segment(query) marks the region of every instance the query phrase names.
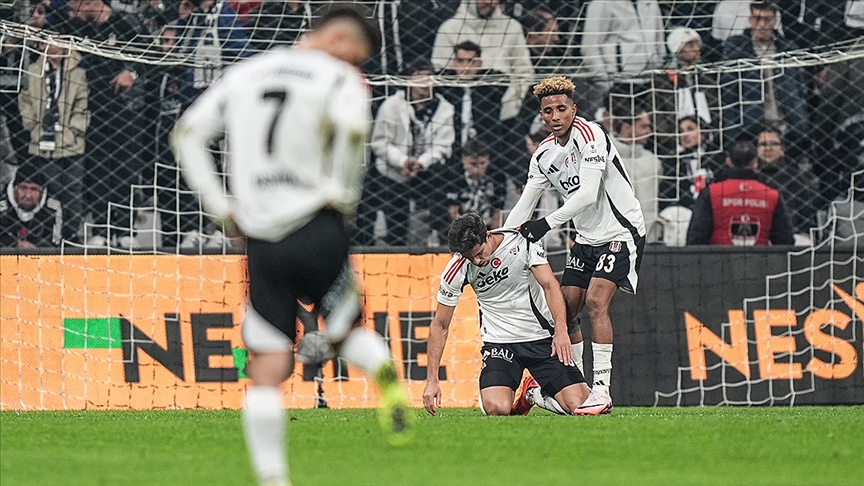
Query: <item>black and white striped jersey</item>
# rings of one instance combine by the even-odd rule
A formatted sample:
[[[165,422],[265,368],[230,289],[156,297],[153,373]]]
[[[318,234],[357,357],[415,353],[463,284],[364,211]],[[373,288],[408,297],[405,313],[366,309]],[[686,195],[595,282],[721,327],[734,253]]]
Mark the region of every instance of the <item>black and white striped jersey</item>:
[[[480,313],[481,337],[484,343],[513,343],[534,341],[549,338],[554,334],[554,322],[542,288],[531,271],[531,267],[548,263],[545,252],[540,244],[530,243],[515,230],[495,230],[504,234],[504,238],[497,249],[493,252],[487,265],[480,268],[457,253],[450,260],[441,276],[437,299],[442,305],[456,306],[465,285],[471,285],[477,297]]]
[[[198,98],[177,123],[173,137],[174,147],[189,186],[199,191],[205,210],[220,220],[232,215],[244,234],[259,239],[277,241],[305,224],[324,207],[331,207],[345,214],[353,214],[361,193],[367,138],[371,117],[368,85],[360,72],[351,65],[319,51],[296,48],[276,48],[227,68],[223,76]],[[214,161],[207,150],[211,141],[224,134],[227,142],[228,195],[215,171]]]
[[[569,140],[564,146],[559,145],[552,134],[539,144],[530,161],[526,186],[520,199],[535,200],[534,204],[516,204],[505,222],[504,227],[514,227],[529,219],[543,190],[553,187],[560,193],[565,202],[576,195],[582,185],[580,181],[587,171],[598,170],[602,172],[598,194],[593,203],[577,214],[560,215],[561,221],[550,221],[554,226],[572,218],[576,230],[575,241],[580,244],[600,245],[617,240],[632,240],[646,233],[641,207],[635,195],[631,181],[609,136],[598,124],[577,116],[574,121]]]

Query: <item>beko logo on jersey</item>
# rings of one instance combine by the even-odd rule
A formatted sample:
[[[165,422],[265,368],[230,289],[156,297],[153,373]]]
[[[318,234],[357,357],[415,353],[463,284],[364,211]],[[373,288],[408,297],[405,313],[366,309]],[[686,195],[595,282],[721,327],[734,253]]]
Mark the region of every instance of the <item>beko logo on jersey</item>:
[[[486,275],[482,273],[478,274],[478,278],[474,283],[475,291],[479,292],[487,290],[496,284],[508,278],[509,271],[509,267],[505,267],[501,269],[493,271],[490,274]]]
[[[560,180],[559,183],[562,189],[568,193],[572,192],[578,189],[580,184],[580,180],[579,175],[575,175],[565,179]]]

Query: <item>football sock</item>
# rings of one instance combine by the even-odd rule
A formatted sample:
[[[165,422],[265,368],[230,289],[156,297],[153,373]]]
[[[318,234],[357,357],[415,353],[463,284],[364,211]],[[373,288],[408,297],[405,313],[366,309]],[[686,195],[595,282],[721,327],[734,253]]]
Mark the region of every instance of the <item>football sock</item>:
[[[285,413],[282,407],[282,395],[279,388],[267,386],[252,386],[247,389],[245,404],[242,414],[247,444],[252,464],[261,484],[288,484],[288,468],[285,449]]]
[[[593,383],[592,390],[602,392],[609,395],[609,390],[611,383],[612,359],[613,344],[592,343],[593,359]]]
[[[584,377],[583,359],[584,341],[570,345],[573,353],[574,362],[580,372]]]
[[[541,392],[539,388],[526,395],[529,402],[539,407],[560,415],[569,415],[570,413],[564,410],[555,398],[546,395]]]
[[[390,363],[390,356],[389,349],[381,335],[363,328],[355,328],[348,335],[343,343],[339,354],[343,358],[367,373],[374,376],[383,365]]]

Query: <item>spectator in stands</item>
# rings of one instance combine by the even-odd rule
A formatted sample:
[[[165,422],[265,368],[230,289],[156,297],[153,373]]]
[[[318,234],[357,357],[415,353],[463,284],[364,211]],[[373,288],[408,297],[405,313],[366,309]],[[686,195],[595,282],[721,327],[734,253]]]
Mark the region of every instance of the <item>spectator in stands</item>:
[[[312,20],[312,7],[309,0],[294,1],[290,0],[265,0],[249,13],[246,23],[247,28],[250,33],[252,47],[257,51],[264,51],[276,45],[291,46],[301,34],[310,27]]]
[[[809,229],[816,225],[816,198],[817,180],[810,170],[809,164],[790,160],[785,153],[785,147],[781,133],[776,128],[766,127],[759,133],[756,141],[759,164],[759,171],[766,176],[767,181],[779,189],[788,206],[794,232],[800,238],[809,239]]]
[[[222,68],[253,54],[246,29],[233,10],[225,2],[214,0],[180,0],[180,11],[181,29],[177,41],[177,48],[180,53],[190,54],[197,64],[187,72],[187,90],[191,87],[193,96],[202,91],[220,76]]]
[[[82,66],[86,66],[89,95],[88,104],[91,114],[91,120],[86,139],[85,180],[84,184],[94,223],[93,234],[85,243],[91,246],[104,246],[110,243],[112,234],[116,236],[120,246],[131,245],[132,220],[129,207],[132,184],[136,183],[145,163],[153,163],[142,158],[142,131],[140,125],[146,125],[146,120],[140,119],[143,100],[136,86],[139,67],[118,57],[103,57],[93,53],[82,54]],[[69,19],[58,27],[61,33],[89,39],[94,42],[110,44],[119,49],[133,40],[142,28],[135,18],[113,9],[102,0],[69,0]],[[110,202],[127,208],[114,207],[109,215]]]
[[[629,1],[607,0],[594,0],[589,3],[586,11],[581,43],[581,53],[583,57],[583,66],[609,88],[614,77],[634,78],[645,70],[661,68],[666,52],[664,44],[664,26],[658,0],[635,0]]]
[[[691,28],[675,27],[669,33],[666,41],[671,57],[664,73],[655,76],[653,97],[654,103],[655,152],[662,157],[675,154],[679,139],[676,130],[681,119],[689,117],[699,118],[702,134],[707,138],[712,128],[719,128],[720,108],[719,98],[720,80],[718,74],[708,74],[699,72],[697,66],[701,58],[702,40],[698,32]]]
[[[724,163],[718,160],[719,150],[712,145],[710,138],[701,127],[701,119],[691,116],[683,118],[679,121],[679,142],[676,156],[663,158],[663,178],[659,183],[660,199],[659,207],[662,209],[669,206],[676,205],[690,209],[699,193],[709,183],[713,181],[714,173],[720,169]]]
[[[655,243],[659,237],[656,226],[659,208],[658,207],[659,182],[662,171],[661,162],[655,154],[644,148],[652,133],[652,128],[649,110],[646,105],[638,101],[627,109],[613,113],[613,132],[612,141],[620,155],[630,181],[634,188],[636,197],[640,203],[646,227],[646,243]]]
[[[412,60],[418,58],[431,59],[436,33],[442,23],[453,16],[459,6],[460,0],[412,0],[410,1],[391,1],[375,2],[375,18],[382,33],[382,41],[381,52],[375,55],[363,68],[369,72],[393,75],[398,75],[404,71]],[[448,49],[458,42],[448,45]]]
[[[455,110],[452,105],[439,94],[433,92],[432,81],[433,67],[427,59],[417,59],[409,66],[408,73],[411,84],[407,89],[399,90],[382,103],[373,124],[370,146],[375,157],[375,168],[382,177],[382,189],[387,194],[381,198],[387,205],[383,210],[387,224],[387,243],[391,245],[408,245],[408,223],[412,199],[415,206],[414,215],[419,217],[426,207],[426,196],[433,190],[431,182],[437,170],[441,169],[451,155],[455,137],[453,122]],[[428,234],[423,229],[411,232],[413,238],[421,242]]]
[[[55,247],[60,244],[62,227],[62,212],[60,202],[49,196],[45,178],[32,164],[24,163],[18,169],[14,178],[6,187],[5,196],[0,199],[0,247],[26,249],[41,247]]]
[[[492,164],[492,151],[484,141],[477,139],[470,139],[463,146],[461,156],[462,164],[458,166],[450,166],[443,172],[439,185],[442,197],[433,206],[433,228],[438,231],[438,235],[446,240],[446,234],[451,222],[467,212],[474,212],[480,215],[490,229],[499,228],[503,222],[501,214],[506,194],[506,176]]]
[[[572,67],[571,62],[572,58],[564,57],[564,49],[560,46],[561,32],[557,19],[553,14],[543,9],[535,9],[523,15],[519,20],[523,27],[533,66],[536,74],[550,75]]]
[[[730,37],[741,35],[750,28],[753,28],[750,22],[751,12],[750,4],[755,2],[752,0],[720,0],[714,10],[712,18],[711,32],[711,36],[722,43],[727,41]],[[775,21],[770,28],[777,29],[782,36],[782,30],[783,24],[779,8],[774,11]]]
[[[727,162],[730,168],[718,181],[708,185],[700,194],[694,205],[692,218],[687,233],[687,245],[728,245],[743,246],[766,245],[794,245],[794,235],[788,211],[780,191],[760,181],[760,175],[756,172],[758,162],[756,145],[749,141],[737,141],[732,145]]]
[[[797,68],[787,67],[780,73],[769,67],[764,67],[761,71],[752,69],[726,74],[723,86],[723,96],[725,136],[727,140],[734,140],[750,127],[764,123],[780,128],[787,140],[795,141],[795,145],[789,147],[795,155],[809,147],[810,126],[801,71]],[[777,5],[771,1],[755,1],[750,4],[749,28],[744,34],[730,37],[724,45],[724,60],[761,59],[797,49],[795,45],[774,30],[777,20]]]
[[[668,21],[667,30],[670,31],[678,27],[692,28],[701,34],[702,40],[701,56],[704,62],[715,62],[719,60],[722,42],[711,37],[712,17],[717,4],[717,0],[677,0],[671,4],[667,3],[669,10],[667,17]]]
[[[89,90],[85,71],[79,65],[80,57],[78,53],[51,43],[42,43],[39,47],[44,54],[36,63],[31,64],[23,81],[24,88],[19,95],[19,106],[25,128],[30,132],[30,142],[28,151],[31,157],[30,161],[45,178],[52,194],[56,195],[66,212],[62,236],[70,241],[79,242],[78,233],[81,229],[83,209],[85,136],[90,122],[88,107]]]
[[[458,157],[460,153],[459,148],[470,139],[479,138],[490,140],[499,137],[503,128],[500,116],[504,94],[507,88],[502,85],[479,82],[484,79],[501,79],[504,74],[483,67],[481,47],[469,40],[454,46],[450,64],[441,74],[455,80],[459,85],[447,85],[440,88],[439,92],[454,108],[454,127],[456,131],[456,148],[453,153]]]
[[[441,25],[436,35],[432,53],[432,61],[436,68],[442,69],[448,65],[453,54],[453,47],[465,41],[472,41],[482,48],[483,65],[511,77],[511,82],[505,96],[501,119],[506,120],[515,117],[518,113],[534,72],[521,24],[501,11],[497,0],[464,0],[455,14]]]
[[[824,196],[826,202],[842,197],[846,194],[851,174],[860,163],[858,158],[862,149],[860,145],[862,126],[864,122],[864,58],[857,58],[835,63],[828,68],[825,77],[826,81],[822,89],[823,99],[821,107],[815,114],[820,117],[817,124],[819,133],[824,135],[816,139],[818,153],[832,154],[832,157],[818,157],[814,159],[814,172],[819,176],[821,183],[820,194]],[[856,50],[864,48],[864,39],[857,42],[851,49]]]
[[[186,70],[184,66],[159,66],[148,70],[148,75],[143,79],[147,85],[147,105],[154,110],[154,122],[151,128],[148,151],[156,162],[145,176],[144,181],[156,181],[156,194],[161,226],[163,234],[161,245],[170,250],[175,249],[181,241],[187,243],[183,248],[198,248],[193,242],[202,241],[200,207],[194,193],[190,191],[179,171],[179,167],[170,148],[168,139],[170,131],[183,110],[191,101],[182,88],[185,80]],[[170,24],[163,29],[159,39],[161,49],[167,53],[176,52],[177,28],[175,24]]]

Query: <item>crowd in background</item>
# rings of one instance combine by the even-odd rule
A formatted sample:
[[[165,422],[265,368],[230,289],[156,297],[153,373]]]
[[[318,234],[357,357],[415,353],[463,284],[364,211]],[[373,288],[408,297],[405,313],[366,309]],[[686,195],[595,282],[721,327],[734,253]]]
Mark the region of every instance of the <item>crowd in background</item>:
[[[449,222],[468,211],[479,213],[494,228],[520,192],[533,148],[547,136],[530,87],[543,76],[560,75],[574,78],[579,116],[602,122],[630,175],[645,216],[649,243],[683,245],[695,204],[706,187],[730,177],[729,146],[745,139],[756,146],[756,178],[779,191],[797,244],[812,244],[809,231],[837,210],[830,203],[846,197],[853,172],[864,167],[864,57],[821,65],[772,62],[800,49],[816,54],[833,45],[853,53],[864,49],[864,0],[779,2],[742,0],[699,1],[627,0],[416,0],[366,2],[385,36],[381,51],[364,68],[370,78],[375,101],[368,170],[356,222],[355,245],[434,247],[444,242]],[[194,195],[185,187],[168,146],[168,134],[180,113],[230,65],[263,50],[293,44],[313,22],[321,1],[253,0],[18,0],[2,10],[2,19],[40,29],[37,42],[4,36],[0,56],[0,168],[4,191],[0,208],[0,246],[9,247],[57,246],[62,240],[82,246],[136,248],[136,210],[149,202],[158,211],[160,249],[226,247],[232,244],[202,216]],[[120,56],[99,56],[96,49],[72,50],[50,40],[73,36],[92,46],[143,46],[195,61],[181,64],[134,62]],[[567,229],[547,235],[548,246],[567,245]],[[558,208],[557,195],[547,194],[537,211]],[[726,62],[727,69],[705,68]]]

